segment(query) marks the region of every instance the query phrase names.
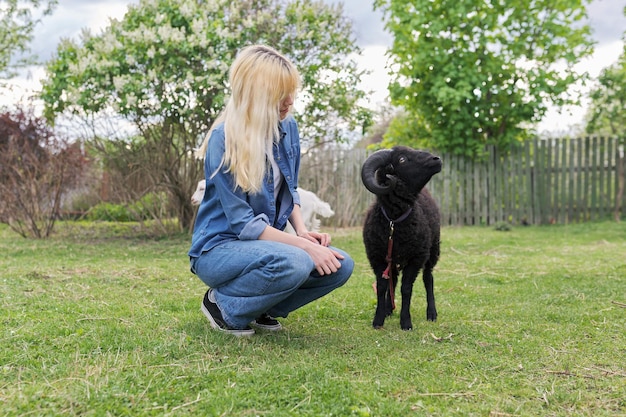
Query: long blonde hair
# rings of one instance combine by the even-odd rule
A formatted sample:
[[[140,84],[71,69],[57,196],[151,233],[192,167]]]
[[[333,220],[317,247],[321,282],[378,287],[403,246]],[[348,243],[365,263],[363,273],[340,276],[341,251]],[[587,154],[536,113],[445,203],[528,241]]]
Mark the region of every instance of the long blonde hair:
[[[278,126],[280,121],[280,103],[290,95],[294,96],[300,85],[300,76],[296,68],[288,59],[271,47],[260,45],[253,45],[241,49],[230,69],[229,80],[231,91],[231,96],[223,111],[215,121],[197,154],[204,157],[211,133],[214,127],[223,121],[225,133],[225,152],[221,166],[226,166],[228,171],[232,173],[236,185],[246,192],[259,192],[267,169],[267,161],[272,159],[272,143],[279,138]]]

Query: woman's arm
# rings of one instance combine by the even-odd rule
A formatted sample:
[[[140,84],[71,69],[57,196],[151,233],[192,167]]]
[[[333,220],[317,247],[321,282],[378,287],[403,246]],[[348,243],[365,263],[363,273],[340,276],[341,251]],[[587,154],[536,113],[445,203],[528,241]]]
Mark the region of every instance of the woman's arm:
[[[339,259],[344,259],[343,255],[323,245],[317,240],[311,238],[311,236],[322,234],[308,232],[306,237],[295,236],[289,233],[281,231],[273,227],[268,225],[258,238],[261,240],[267,240],[279,242],[298,247],[306,251],[311,257],[314,262],[316,270],[320,275],[324,275],[336,272],[341,266]]]

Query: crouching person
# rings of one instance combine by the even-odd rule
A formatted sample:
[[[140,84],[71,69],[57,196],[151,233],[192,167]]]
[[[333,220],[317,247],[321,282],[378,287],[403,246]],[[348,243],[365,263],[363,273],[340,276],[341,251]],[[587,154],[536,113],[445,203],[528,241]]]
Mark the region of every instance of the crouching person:
[[[239,336],[254,335],[254,327],[269,330],[281,330],[281,324],[276,320],[343,285],[352,273],[355,264],[348,254],[330,245],[331,241],[329,234],[308,231],[301,215],[297,188],[300,157],[300,140],[297,125],[290,112],[300,81],[298,72],[292,63],[272,48],[258,45],[244,48],[237,56],[230,70],[231,97],[212,127],[200,150],[204,154],[205,196],[199,206],[189,252],[191,271],[210,287],[204,297],[201,308],[213,328]],[[289,220],[298,235],[293,235],[283,231]]]

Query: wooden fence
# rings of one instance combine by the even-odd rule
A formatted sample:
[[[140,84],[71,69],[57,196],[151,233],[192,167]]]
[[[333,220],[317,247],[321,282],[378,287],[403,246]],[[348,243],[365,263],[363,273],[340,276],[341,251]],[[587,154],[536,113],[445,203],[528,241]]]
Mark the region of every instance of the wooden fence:
[[[501,222],[516,224],[574,223],[621,216],[626,202],[624,194],[624,144],[615,138],[589,137],[573,139],[530,140],[507,153],[502,153],[493,148],[486,149],[487,156],[482,162],[443,154],[443,170],[432,179],[428,187],[440,206],[443,225],[491,225]],[[374,198],[361,184],[360,168],[367,155],[365,150],[333,150],[311,152],[302,156],[300,186],[313,191],[332,206],[336,213],[331,219],[323,219],[323,225],[341,227],[359,226],[362,222],[365,211]]]

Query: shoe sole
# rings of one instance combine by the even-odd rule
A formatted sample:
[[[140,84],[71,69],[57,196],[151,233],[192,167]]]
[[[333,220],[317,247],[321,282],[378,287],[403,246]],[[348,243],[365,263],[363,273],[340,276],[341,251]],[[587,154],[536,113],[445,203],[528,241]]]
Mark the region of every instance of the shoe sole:
[[[268,325],[260,324],[255,321],[251,322],[251,325],[260,329],[274,332],[275,331],[279,331],[283,328],[281,324],[279,323],[275,325]]]
[[[248,337],[254,335],[255,331],[252,329],[240,329],[242,330],[234,329],[225,329],[220,326],[214,319],[208,310],[205,306],[203,302],[201,304],[201,310],[206,317],[207,317],[211,324],[212,328],[213,328],[222,332],[230,334],[237,337]]]

